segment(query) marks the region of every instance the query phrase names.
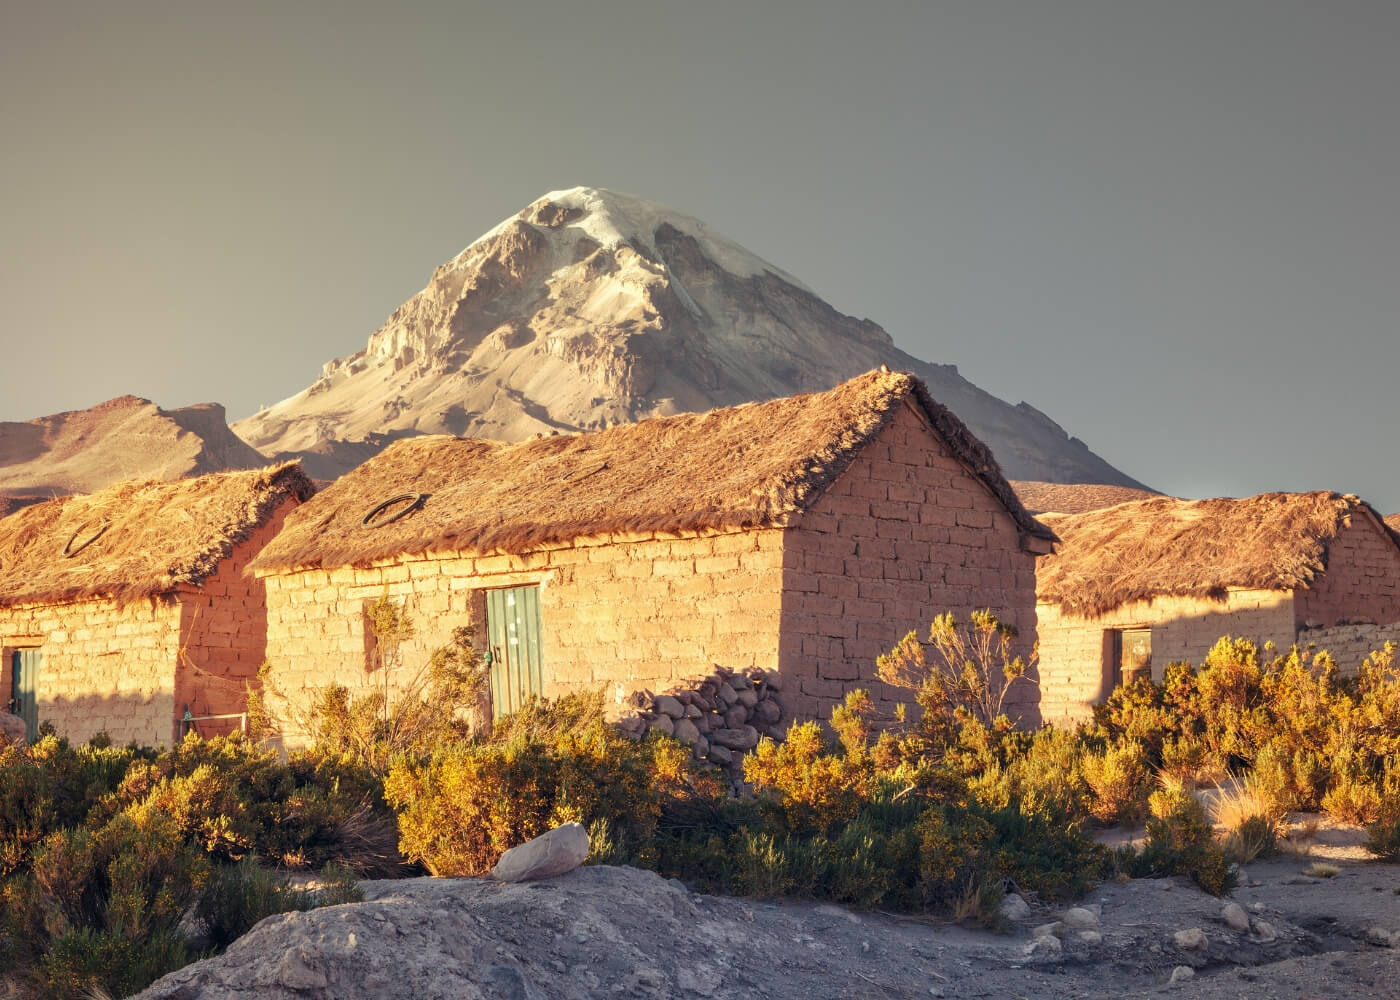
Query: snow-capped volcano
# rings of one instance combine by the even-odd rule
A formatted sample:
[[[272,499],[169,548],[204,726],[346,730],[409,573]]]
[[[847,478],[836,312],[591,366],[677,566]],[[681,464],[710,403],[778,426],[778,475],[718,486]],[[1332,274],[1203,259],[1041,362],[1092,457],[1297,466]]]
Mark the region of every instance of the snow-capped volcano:
[[[358,353],[327,363],[320,378],[306,390],[233,426],[239,435],[267,455],[310,452],[314,475],[343,471],[389,438],[413,433],[446,433],[517,441],[538,432],[587,430],[626,421],[829,388],[840,381],[882,364],[913,371],[991,446],[1011,478],[1134,484],[1032,407],[1008,405],[962,379],[954,367],[928,364],[900,351],[877,324],[838,313],[798,280],[694,219],[651,201],[591,187],[552,192],[491,230],[433,273],[427,287],[401,306]]]

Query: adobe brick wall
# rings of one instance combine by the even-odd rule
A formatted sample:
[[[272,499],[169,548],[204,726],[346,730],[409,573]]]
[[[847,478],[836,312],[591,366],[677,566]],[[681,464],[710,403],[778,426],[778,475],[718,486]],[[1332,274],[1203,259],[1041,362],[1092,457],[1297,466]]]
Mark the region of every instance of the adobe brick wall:
[[[15,647],[41,647],[39,715],[72,741],[85,741],[103,730],[118,744],[134,741],[143,745],[172,744],[178,737],[178,722],[187,704],[194,715],[244,711],[246,704],[244,681],[255,677],[266,647],[266,619],[262,583],[243,576],[247,563],[279,531],[286,514],[298,503],[289,499],[259,530],[238,546],[201,587],[183,586],[171,594],[118,607],[115,601],[103,599],[60,604],[33,604],[0,610],[0,652],[4,653],[3,701],[8,701],[10,690],[10,654]],[[200,726],[205,736],[238,728],[236,722]]]
[[[249,562],[280,532],[286,515],[300,504],[290,497],[247,539],[237,545],[200,587],[184,587],[179,592],[184,655],[178,659],[175,684],[175,707],[181,717],[187,705],[194,716],[233,714],[246,711],[246,685],[255,681],[267,647],[266,589],[262,581],[244,573]],[[195,723],[198,732],[205,737],[230,732],[241,727],[238,719]]]
[[[916,409],[906,405],[805,515],[784,533],[782,636],[778,659],[784,679],[784,698],[796,717],[826,719],[848,690],[861,686],[886,710],[913,697],[875,681],[875,660],[912,629],[925,639],[932,616],[951,610],[964,622],[973,610],[989,607],[1020,632],[1020,651],[1028,652],[1036,632],[1034,556],[1021,550],[1017,526],[998,499],[955,458]],[[1035,722],[1033,686],[1021,685],[1017,690],[1032,700],[1018,708]]]
[[[1400,551],[1368,516],[1353,513],[1350,525],[1340,531],[1328,548],[1327,569],[1306,589],[1299,589],[1294,597],[1297,628],[1333,627],[1344,622],[1386,624],[1400,621]]]
[[[1185,661],[1198,666],[1214,643],[1223,636],[1248,637],[1260,642],[1272,640],[1286,649],[1294,640],[1294,594],[1287,591],[1231,590],[1224,602],[1170,596],[1124,605],[1096,619],[1063,615],[1057,605],[1043,603],[1038,606],[1039,663],[1042,717],[1048,722],[1062,723],[1083,720],[1091,714],[1092,706],[1107,697],[1105,631],[1115,629],[1150,627],[1152,631],[1152,667],[1154,680],[1161,681],[1168,662]]]
[[[409,558],[368,567],[265,575],[268,655],[279,690],[295,698],[334,682],[365,688],[380,681],[371,672],[364,609],[385,594],[403,603],[416,623],[415,638],[403,644],[401,676],[406,677],[449,640],[454,627],[471,624],[478,628],[478,646],[485,641],[484,589],[540,584],[545,696],[603,687],[616,705],[637,688],[660,690],[710,670],[712,665],[776,667],[782,580],[782,532],[773,529],[681,537],[593,538],[524,555],[444,556]],[[301,735],[289,730],[287,740],[295,743]],[[272,706],[286,718],[288,705]]]
[[[825,718],[850,688],[865,687],[889,710],[895,694],[874,681],[875,659],[912,629],[925,633],[934,614],[952,610],[961,617],[987,606],[1021,631],[1020,650],[1028,651],[1035,635],[1034,556],[1021,550],[1017,526],[995,497],[957,461],[915,407],[906,405],[807,513],[788,528],[697,535],[593,538],[521,555],[407,557],[368,567],[267,574],[268,652],[278,689],[297,698],[334,681],[367,688],[380,680],[372,676],[363,609],[385,594],[404,603],[417,624],[417,636],[402,647],[405,677],[449,640],[453,627],[473,623],[484,634],[484,589],[540,584],[545,696],[604,686],[614,704],[638,688],[661,690],[709,671],[712,665],[773,669],[784,676],[783,697],[798,718]],[[1020,708],[1035,722],[1034,687],[1025,687],[1033,702]],[[274,706],[286,720],[289,705]]]
[[[115,743],[170,744],[174,737],[174,683],[181,619],[179,607],[164,599],[137,602],[120,608],[111,599],[62,604],[28,604],[0,610],[0,650],[4,656],[3,698],[7,702],[10,695],[10,655],[16,647],[40,646],[42,656],[39,691],[39,719],[53,722],[59,733],[75,741],[84,741],[105,730]]]
[[[1362,663],[1373,651],[1382,651],[1387,643],[1393,643],[1400,647],[1400,624],[1393,623],[1384,625],[1349,625],[1310,629],[1300,629],[1297,635],[1297,643],[1303,650],[1324,651],[1329,653],[1343,676],[1354,676]]]

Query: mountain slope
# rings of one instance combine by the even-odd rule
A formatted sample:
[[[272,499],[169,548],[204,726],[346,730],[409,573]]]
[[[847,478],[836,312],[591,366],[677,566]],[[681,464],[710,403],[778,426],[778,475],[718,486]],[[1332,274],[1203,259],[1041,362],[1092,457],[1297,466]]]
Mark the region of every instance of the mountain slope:
[[[992,447],[1009,478],[1137,485],[1028,404],[1011,406],[964,380],[953,366],[930,364],[901,351],[877,324],[838,313],[798,281],[695,220],[650,201],[598,189],[578,188],[549,194],[487,233],[435,272],[424,290],[403,304],[356,354],[330,362],[310,388],[234,425],[235,432],[267,455],[314,452],[313,474],[327,474],[337,458],[404,434],[441,433],[518,440],[540,432],[586,430],[637,419],[820,390],[882,364],[915,373]]]
[[[268,461],[229,430],[221,404],[203,404],[167,411],[150,401],[133,396],[121,396],[85,410],[63,412],[24,422],[0,422],[0,496],[62,495],[91,492],[129,478],[171,480],[218,471],[259,468]]]

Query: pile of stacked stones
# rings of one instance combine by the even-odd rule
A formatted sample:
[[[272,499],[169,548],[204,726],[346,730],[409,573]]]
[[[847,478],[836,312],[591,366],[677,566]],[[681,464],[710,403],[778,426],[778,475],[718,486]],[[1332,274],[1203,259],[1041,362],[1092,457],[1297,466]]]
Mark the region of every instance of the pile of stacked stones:
[[[618,726],[631,738],[640,739],[656,729],[692,746],[695,757],[726,769],[736,784],[742,781],[742,754],[756,746],[762,735],[781,741],[791,720],[780,697],[782,679],[779,674],[752,667],[737,672],[717,665],[713,674],[658,696],[644,690],[634,693],[628,703],[638,714],[619,721]]]

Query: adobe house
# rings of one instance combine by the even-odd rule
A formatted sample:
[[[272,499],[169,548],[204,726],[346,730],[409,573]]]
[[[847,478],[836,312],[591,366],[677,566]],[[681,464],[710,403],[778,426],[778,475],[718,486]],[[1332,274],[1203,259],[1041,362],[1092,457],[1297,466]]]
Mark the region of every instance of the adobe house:
[[[779,671],[788,708],[800,718],[824,718],[847,690],[860,685],[889,696],[874,680],[875,660],[910,629],[925,631],[934,613],[992,607],[1029,642],[1034,633],[1034,563],[1055,536],[1024,511],[986,447],[912,375],[879,371],[858,377],[830,391],[511,444],[437,436],[403,439],[333,484],[288,518],[284,531],[251,564],[267,588],[269,657],[278,689],[297,693],[354,677],[371,684],[373,640],[364,610],[383,595],[404,602],[419,631],[401,650],[406,665],[421,664],[460,625],[471,623],[492,661],[492,706],[500,714],[529,696],[603,687],[616,702],[638,688],[662,690],[719,664]]]
[[[238,727],[236,716],[246,710],[245,682],[255,677],[266,650],[263,586],[243,573],[251,557],[277,533],[287,513],[315,492],[296,462],[259,470],[220,474],[172,482],[126,482],[93,494],[52,500],[18,510],[0,520],[0,694],[25,721],[31,740],[40,721],[52,722],[60,734],[83,741],[104,730],[116,743],[171,744],[191,726],[206,734]]]
[[[1163,496],[1073,515],[1045,515],[1045,520],[1062,539],[1055,554],[1042,560],[1038,569],[1037,608],[1043,717],[1051,721],[1082,719],[1122,680],[1144,671],[1160,682],[1168,662],[1185,661],[1197,665],[1222,635],[1275,641],[1279,646],[1306,645],[1340,625],[1400,623],[1400,538],[1364,500],[1328,492],[1296,494],[1272,493],[1241,499],[1182,500]]]

